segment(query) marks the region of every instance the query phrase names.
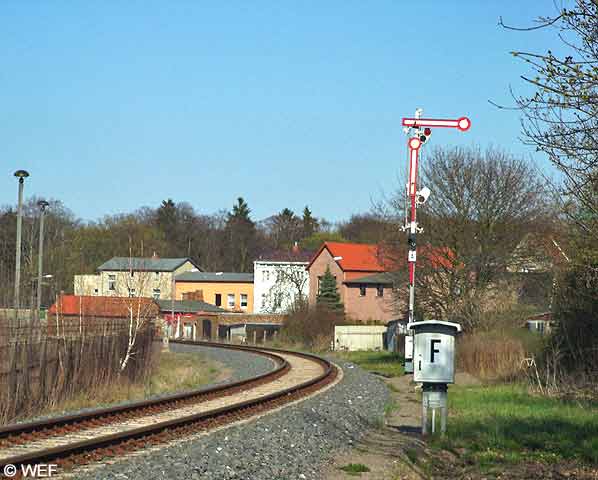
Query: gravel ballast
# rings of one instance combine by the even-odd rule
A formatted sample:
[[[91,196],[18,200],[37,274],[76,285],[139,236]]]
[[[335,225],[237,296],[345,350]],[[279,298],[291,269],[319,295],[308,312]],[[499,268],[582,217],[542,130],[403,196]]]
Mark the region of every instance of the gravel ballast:
[[[202,389],[215,385],[223,383],[235,382],[266,373],[274,369],[276,366],[274,361],[261,355],[242,351],[183,344],[171,343],[169,346],[171,352],[180,353],[199,353],[207,358],[220,364],[231,371],[231,376],[225,380],[200,386]]]
[[[247,423],[231,427],[156,451],[138,456],[76,476],[84,480],[115,479],[241,479],[245,480],[318,479],[320,467],[336,453],[348,449],[370,429],[380,424],[384,409],[390,398],[388,389],[381,380],[353,365],[336,361],[343,368],[344,376],[341,382],[323,393]],[[221,351],[217,355],[229,355],[236,352]],[[217,361],[230,365],[223,357]],[[242,368],[249,368],[246,359]]]

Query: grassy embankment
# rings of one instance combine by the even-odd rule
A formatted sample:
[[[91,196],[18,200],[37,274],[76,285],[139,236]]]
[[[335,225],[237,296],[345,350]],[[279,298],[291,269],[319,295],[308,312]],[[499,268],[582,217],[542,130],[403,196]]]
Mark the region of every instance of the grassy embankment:
[[[443,439],[438,438],[431,441],[429,446],[454,452],[465,464],[474,465],[487,472],[500,471],[502,467],[527,462],[538,462],[548,464],[557,464],[564,461],[577,462],[588,465],[598,465],[598,404],[574,402],[540,396],[532,393],[524,383],[494,383],[480,386],[451,386],[449,390],[449,403],[450,409],[447,436]],[[344,352],[336,354],[340,358],[354,363],[369,371],[382,373],[389,376],[404,375],[400,359],[390,352]]]
[[[395,353],[384,351],[355,351],[353,352],[338,352],[334,355],[341,359],[358,365],[364,369],[387,377],[401,376],[404,372],[402,364],[403,358]]]
[[[162,352],[156,365],[148,381],[144,383],[132,385],[126,382],[113,384],[108,388],[103,388],[82,393],[47,409],[41,414],[45,415],[54,412],[68,411],[86,408],[104,406],[125,401],[141,400],[150,396],[183,391],[198,388],[215,380],[221,372],[219,366],[200,354],[184,353]]]
[[[558,463],[564,461],[571,461],[594,465],[598,465],[598,404],[566,402],[555,398],[548,398],[530,394],[527,387],[520,384],[468,387],[453,386],[449,390],[449,430],[445,439],[435,440],[432,445],[457,452],[467,461],[475,463],[485,470],[491,470],[505,464],[534,461],[545,463]]]

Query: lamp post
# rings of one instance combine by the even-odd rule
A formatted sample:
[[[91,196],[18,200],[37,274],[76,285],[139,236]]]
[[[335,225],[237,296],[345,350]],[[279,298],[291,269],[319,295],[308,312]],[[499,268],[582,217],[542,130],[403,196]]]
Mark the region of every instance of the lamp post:
[[[19,179],[17,215],[17,227],[16,250],[15,275],[14,304],[17,327],[19,327],[19,316],[20,300],[19,296],[20,280],[21,244],[22,216],[23,191],[24,185],[24,179],[28,177],[29,173],[25,170],[17,170],[13,175]]]
[[[48,201],[42,200],[36,202],[40,209],[40,220],[39,237],[38,260],[38,273],[37,282],[38,280],[37,291],[36,318],[38,322],[40,317],[40,313],[42,290],[42,280],[43,258],[44,225],[45,211],[49,205]]]

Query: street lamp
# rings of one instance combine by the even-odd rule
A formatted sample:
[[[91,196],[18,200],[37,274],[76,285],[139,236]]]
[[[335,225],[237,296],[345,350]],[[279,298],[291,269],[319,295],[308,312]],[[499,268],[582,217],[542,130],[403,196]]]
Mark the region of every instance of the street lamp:
[[[40,221],[39,238],[38,261],[38,277],[37,294],[36,317],[39,322],[40,316],[41,299],[42,291],[42,280],[43,258],[44,225],[45,212],[50,203],[43,199],[36,202],[40,209]]]
[[[23,190],[24,186],[24,179],[28,177],[29,173],[25,170],[17,170],[13,175],[19,179],[17,215],[17,228],[16,251],[15,274],[15,284],[14,299],[15,317],[17,321],[17,328],[18,326],[18,317],[20,305],[19,293],[20,281],[21,242],[22,216]]]

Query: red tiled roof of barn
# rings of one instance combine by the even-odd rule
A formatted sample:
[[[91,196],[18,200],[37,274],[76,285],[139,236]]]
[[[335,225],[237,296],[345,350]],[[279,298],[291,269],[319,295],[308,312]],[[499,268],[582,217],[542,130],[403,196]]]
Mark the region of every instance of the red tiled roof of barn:
[[[133,307],[133,313],[136,317],[138,310],[141,317],[153,317],[159,315],[159,307],[151,298],[137,297],[113,297],[91,296],[61,295],[58,300],[58,307],[55,302],[47,312],[51,315],[55,315],[57,312],[61,315],[69,316],[102,317],[109,317],[120,318],[129,316],[129,307]]]

